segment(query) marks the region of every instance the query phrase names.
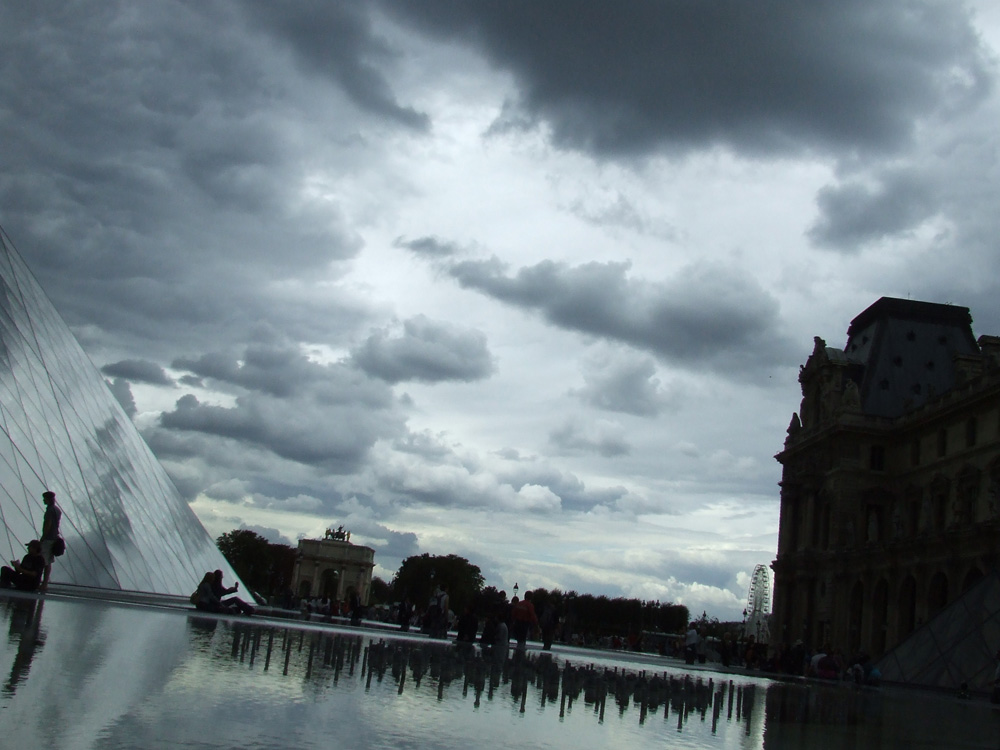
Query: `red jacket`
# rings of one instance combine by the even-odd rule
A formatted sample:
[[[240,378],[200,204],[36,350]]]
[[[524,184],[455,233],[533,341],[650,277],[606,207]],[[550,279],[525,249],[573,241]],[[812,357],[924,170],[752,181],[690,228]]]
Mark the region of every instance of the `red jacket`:
[[[519,621],[528,622],[537,626],[538,624],[538,619],[532,602],[526,599],[523,599],[514,604],[511,611],[511,616],[514,621]]]

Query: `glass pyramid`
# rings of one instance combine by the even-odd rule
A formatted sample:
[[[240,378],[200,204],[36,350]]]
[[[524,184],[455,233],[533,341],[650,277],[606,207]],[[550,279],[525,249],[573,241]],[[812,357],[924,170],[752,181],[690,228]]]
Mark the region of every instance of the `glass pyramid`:
[[[963,683],[975,689],[984,689],[991,683],[997,664],[994,655],[1000,647],[1000,571],[994,570],[916,631],[906,640],[881,658],[877,664],[885,681],[944,689],[959,689]]]
[[[60,528],[68,550],[53,563],[51,582],[185,596],[195,589],[206,570],[222,569],[230,582],[238,580],[213,541],[166,474],[7,237],[0,228],[0,555],[4,561],[23,557],[26,543],[39,535],[44,507],[40,496],[46,488],[55,492],[63,514]]]

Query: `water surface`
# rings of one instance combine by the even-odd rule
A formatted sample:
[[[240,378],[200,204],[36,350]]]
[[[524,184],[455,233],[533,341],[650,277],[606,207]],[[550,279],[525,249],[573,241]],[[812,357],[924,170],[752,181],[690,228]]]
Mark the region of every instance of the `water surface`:
[[[491,667],[480,659],[462,660],[453,648],[415,636],[267,621],[204,618],[179,610],[52,599],[45,601],[0,598],[0,747],[119,748],[296,748],[440,748],[462,750],[475,746],[554,748],[827,748],[992,748],[1000,746],[1000,716],[986,701],[889,688],[877,690],[693,670],[674,660],[556,647],[550,656],[530,649],[525,663]]]

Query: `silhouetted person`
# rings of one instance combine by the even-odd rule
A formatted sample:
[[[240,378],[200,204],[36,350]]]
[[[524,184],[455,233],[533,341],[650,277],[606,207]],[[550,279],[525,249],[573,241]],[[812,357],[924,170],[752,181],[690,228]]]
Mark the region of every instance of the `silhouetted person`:
[[[517,648],[522,651],[526,648],[527,638],[537,630],[539,621],[532,602],[532,593],[529,591],[524,594],[523,600],[516,601],[512,604],[511,615],[514,636],[517,642]]]
[[[448,629],[450,600],[446,586],[442,584],[438,586],[431,598],[425,617],[427,631],[432,638],[446,638]]]
[[[38,590],[42,582],[45,566],[41,543],[37,540],[31,540],[27,546],[27,553],[20,562],[12,559],[10,567],[4,565],[0,570],[0,587],[9,588],[25,591],[34,591]]]
[[[51,572],[51,568],[54,558],[53,548],[59,538],[59,529],[62,512],[56,502],[55,492],[47,491],[43,492],[42,499],[46,507],[43,518],[42,532],[40,537],[41,547],[41,553],[45,561],[45,567],[42,580],[41,590],[46,591]]]
[[[478,618],[475,613],[471,604],[465,606],[465,608],[457,623],[457,635],[456,640],[460,642],[474,643],[478,632]]]
[[[509,655],[509,632],[507,624],[503,619],[497,619],[492,650],[492,659],[495,664],[502,665],[506,662]]]
[[[539,624],[542,636],[544,650],[550,650],[556,628],[558,624],[558,617],[554,605],[550,602],[545,607],[539,618]]]
[[[491,611],[486,618],[480,640],[483,656],[485,660],[491,657],[496,642],[498,625],[499,618],[495,612]]]
[[[242,614],[248,615],[252,615],[255,611],[254,607],[238,597],[232,596],[226,600],[224,598],[236,592],[240,584],[236,582],[233,587],[226,588],[223,583],[223,571],[219,570],[215,570],[213,574],[212,587],[213,593],[218,600],[225,606],[234,608]]]
[[[3,687],[2,693],[12,695],[27,675],[37,648],[45,642],[39,635],[40,623],[44,601],[31,599],[17,603],[13,608],[9,633],[12,638],[17,637],[19,641],[17,651],[12,663],[10,677]]]
[[[684,650],[686,664],[690,665],[694,664],[700,639],[698,632],[694,624],[691,623],[685,637]]]
[[[350,624],[354,626],[360,626],[361,624],[363,612],[363,607],[360,595],[357,590],[352,590],[349,598],[350,616],[351,614]]]
[[[409,630],[413,607],[407,595],[405,595],[399,604],[398,615],[398,622],[401,631],[406,632]]]
[[[204,576],[197,589],[194,604],[199,611],[228,614],[234,613],[235,608],[222,602],[222,600],[215,594],[214,589],[215,576],[213,571],[208,571]]]

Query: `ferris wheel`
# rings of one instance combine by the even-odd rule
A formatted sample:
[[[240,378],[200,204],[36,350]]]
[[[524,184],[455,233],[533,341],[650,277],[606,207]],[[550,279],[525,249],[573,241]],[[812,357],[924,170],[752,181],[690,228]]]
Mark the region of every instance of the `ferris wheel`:
[[[764,564],[758,564],[755,568],[751,579],[746,607],[744,611],[744,637],[754,636],[757,642],[769,642],[769,619],[771,607],[770,593],[771,589],[770,571]]]

